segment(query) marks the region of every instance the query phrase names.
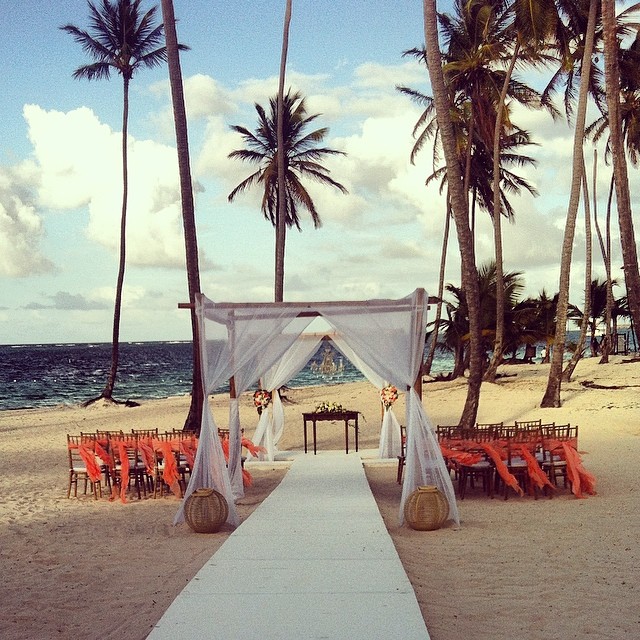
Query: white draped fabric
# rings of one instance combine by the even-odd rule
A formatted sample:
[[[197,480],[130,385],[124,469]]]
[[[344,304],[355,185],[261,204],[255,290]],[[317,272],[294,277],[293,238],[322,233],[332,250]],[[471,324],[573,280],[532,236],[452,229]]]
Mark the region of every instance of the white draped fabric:
[[[391,407],[384,410],[379,443],[379,457],[385,459],[400,456],[402,449],[401,434],[400,425]],[[337,347],[349,361],[357,367],[374,386],[380,390],[387,385],[387,381],[370,368],[345,341],[339,334],[332,334],[331,337]]]
[[[262,388],[272,393],[272,401],[262,413],[252,440],[254,445],[266,448],[265,460],[273,461],[277,450],[277,445],[282,435],[284,428],[284,412],[281,400],[277,390],[304,368],[322,340],[323,336],[315,334],[309,335],[302,334],[283,355],[280,360],[261,377],[262,383]]]
[[[402,439],[400,425],[394,412],[391,407],[385,408],[381,428],[379,447],[379,458],[384,459],[398,457],[402,452]]]
[[[201,319],[204,387],[209,395],[228,378],[238,377],[244,389],[269,371],[290,348],[315,315],[320,315],[335,328],[337,347],[343,341],[357,357],[359,367],[406,392],[407,455],[400,511],[402,522],[404,501],[419,485],[434,484],[446,495],[450,508],[449,519],[458,524],[459,518],[452,484],[432,428],[413,385],[419,374],[423,354],[427,299],[424,290],[418,289],[411,296],[398,300],[374,300],[363,302],[240,304],[216,304],[199,295],[196,309]],[[223,493],[230,504],[230,518],[237,520],[229,478],[213,418],[207,406],[203,420],[199,450],[185,498],[195,489],[205,486],[212,486]],[[230,423],[232,449],[237,441],[237,449],[230,458],[229,469],[233,474],[233,464],[239,464],[240,425]],[[216,476],[213,469],[203,470],[199,467],[221,463]],[[183,520],[182,507],[175,520]],[[208,453],[200,453],[203,447],[208,447]]]
[[[305,307],[251,305],[247,307],[215,305],[201,294],[195,299],[201,339],[201,353],[205,399],[226,381],[238,375],[241,385],[248,386],[273,365],[296,339],[311,320],[307,317],[298,317]],[[184,501],[197,489],[204,487],[214,488],[224,496],[230,506],[227,522],[233,525],[239,524],[232,481],[235,477],[235,494],[241,493],[241,465],[240,426],[232,401],[230,409],[230,451],[228,468],[217,432],[218,428],[213,417],[208,401],[205,401],[198,449],[190,480],[185,492],[184,499],[174,519],[174,523],[184,522]]]

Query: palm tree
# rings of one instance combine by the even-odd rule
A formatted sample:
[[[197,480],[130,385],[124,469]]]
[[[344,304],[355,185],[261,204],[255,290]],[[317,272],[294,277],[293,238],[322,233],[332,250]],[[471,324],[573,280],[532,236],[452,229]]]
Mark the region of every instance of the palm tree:
[[[640,325],[640,275],[632,213],[620,109],[620,74],[618,64],[618,52],[619,46],[616,27],[615,2],[602,0],[602,9],[604,52],[604,61],[609,128],[613,162],[613,172],[615,177],[616,197],[626,286],[629,308],[636,327]]]
[[[187,121],[179,54],[179,49],[187,48],[178,44],[176,30],[173,4],[172,0],[161,0],[161,4],[166,38],[168,67],[172,98],[181,191],[182,215],[185,242],[187,277],[189,295],[192,336],[192,350],[193,368],[191,402],[184,429],[199,432],[201,423],[202,410],[205,394],[202,383],[199,333],[195,308],[195,295],[200,292],[200,285],[197,236],[195,220],[195,212],[189,154]]]
[[[441,131],[442,143],[447,169],[452,211],[456,227],[461,257],[461,278],[468,310],[470,341],[470,368],[467,395],[460,421],[462,427],[471,427],[476,422],[482,379],[482,353],[480,315],[480,297],[473,239],[469,225],[468,207],[462,179],[463,176],[456,147],[455,136],[450,113],[451,103],[443,69],[438,37],[437,13],[435,0],[423,0],[423,10],[426,54],[428,70],[433,91],[436,112]]]
[[[278,192],[278,215],[276,225],[276,232],[275,295],[275,302],[282,302],[284,294],[284,250],[286,234],[285,211],[286,190],[285,186],[286,160],[283,154],[278,154],[277,158]],[[277,148],[281,150],[284,146],[284,92],[289,34],[292,9],[292,0],[286,0],[283,30],[283,36],[277,102]]]
[[[583,34],[579,34],[579,44],[576,55],[580,61],[580,83],[578,104],[574,134],[572,173],[570,196],[564,234],[561,258],[557,315],[557,323],[554,346],[546,390],[541,402],[541,407],[559,407],[563,360],[566,335],[566,328],[569,299],[570,272],[573,242],[583,174],[583,144],[588,93],[591,87],[592,56],[594,49],[595,32],[597,11],[597,0],[589,0],[589,13],[586,27]]]
[[[463,290],[449,282],[445,288],[452,300],[444,301],[448,319],[442,320],[434,320],[431,324],[435,328],[439,323],[443,331],[443,342],[439,347],[454,354],[454,369],[450,377],[454,378],[462,375],[469,359],[469,328],[468,309]],[[479,267],[478,274],[480,297],[480,314],[483,357],[486,359],[486,354],[492,347],[496,327],[495,302],[497,292],[496,263],[492,261]],[[506,315],[514,331],[509,335],[513,344],[519,339],[515,332],[515,317],[513,313],[524,285],[521,272],[507,272],[504,276],[504,288],[506,304]]]
[[[153,7],[144,14],[141,10],[141,0],[103,0],[99,7],[92,2],[88,2],[90,13],[88,31],[69,24],[60,28],[69,34],[95,62],[77,68],[73,74],[74,78],[92,80],[109,79],[112,71],[121,75],[123,80],[122,159],[123,190],[120,223],[120,239],[119,262],[114,309],[111,365],[105,387],[98,399],[103,398],[112,402],[119,361],[119,332],[126,257],[126,229],[128,182],[127,144],[129,100],[129,83],[138,69],[156,67],[166,61],[166,49],[163,43],[163,25],[156,23],[157,7]]]
[[[591,216],[587,181],[586,168],[583,161],[583,196],[585,220],[585,276],[584,301],[585,314],[580,325],[580,332],[577,345],[569,361],[564,368],[561,379],[565,382],[569,382],[578,363],[582,357],[585,343],[588,326],[588,317],[591,312],[593,304],[593,291],[591,279],[592,269],[592,245]],[[593,335],[591,344],[593,345]]]
[[[345,153],[326,147],[318,147],[328,132],[328,128],[320,128],[306,134],[306,129],[320,114],[307,115],[304,99],[298,92],[292,94],[289,90],[283,99],[283,124],[285,172],[285,223],[288,228],[295,226],[301,231],[299,213],[302,208],[308,210],[316,229],[321,226],[320,216],[312,199],[302,181],[306,178],[333,187],[346,194],[348,189],[330,177],[330,171],[318,162],[328,156],[341,155]],[[240,193],[254,185],[261,184],[263,189],[261,210],[266,218],[277,228],[279,202],[278,191],[279,183],[277,165],[278,152],[277,135],[278,97],[270,99],[269,115],[261,105],[256,103],[255,108],[258,114],[258,126],[254,133],[242,126],[234,125],[230,128],[243,136],[247,148],[232,151],[229,156],[258,166],[257,170],[235,187],[228,197],[230,203]],[[282,280],[275,288],[283,287],[284,270],[278,277]]]
[[[486,380],[494,381],[498,366],[502,359],[505,325],[505,300],[503,282],[503,253],[500,202],[498,196],[500,185],[500,150],[505,120],[508,116],[506,100],[508,95],[509,85],[517,63],[523,59],[527,66],[536,66],[548,60],[543,51],[546,46],[557,15],[553,7],[543,0],[532,13],[532,3],[513,2],[509,8],[514,12],[513,22],[508,25],[507,32],[511,32],[513,39],[513,48],[497,104],[493,136],[493,207],[492,216],[496,264],[497,295],[496,300],[496,333],[492,359],[485,375]],[[544,105],[555,118],[556,113],[551,101],[547,101]]]

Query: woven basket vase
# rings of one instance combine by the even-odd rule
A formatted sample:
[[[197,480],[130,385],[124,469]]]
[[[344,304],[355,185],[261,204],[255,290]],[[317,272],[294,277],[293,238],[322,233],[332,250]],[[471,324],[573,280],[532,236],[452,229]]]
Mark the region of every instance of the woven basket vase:
[[[420,486],[413,492],[409,496],[405,503],[404,510],[405,520],[411,528],[422,531],[429,531],[438,529],[443,525],[447,518],[449,513],[449,505],[443,493],[435,486],[428,485],[426,486]]]
[[[198,533],[213,533],[218,531],[226,521],[228,514],[228,505],[226,500],[222,494],[211,488],[202,488],[194,491],[187,499],[184,508],[184,512],[185,520],[192,530]]]

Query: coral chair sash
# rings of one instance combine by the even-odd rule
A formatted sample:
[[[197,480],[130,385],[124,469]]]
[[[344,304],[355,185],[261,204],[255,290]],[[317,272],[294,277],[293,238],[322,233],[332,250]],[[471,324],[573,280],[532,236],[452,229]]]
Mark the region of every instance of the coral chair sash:
[[[563,442],[562,445],[563,456],[567,463],[567,475],[571,483],[573,493],[577,498],[581,498],[585,497],[583,492],[592,495],[596,495],[595,486],[596,480],[594,476],[584,468],[580,455],[574,447],[568,442]]]
[[[520,445],[519,452],[527,464],[527,471],[530,481],[540,489],[541,489],[547,486],[554,490],[556,489],[545,472],[543,471],[535,457],[526,445]]]
[[[159,441],[154,441],[156,448],[162,453],[164,465],[163,478],[164,482],[169,486],[171,490],[176,496],[181,497],[182,494],[179,482],[179,473],[176,459],[173,453],[174,445],[171,441],[165,440],[157,440]]]
[[[514,475],[510,473],[499,452],[495,447],[488,443],[478,443],[477,446],[483,449],[492,460],[498,473],[505,484],[506,485],[514,489],[518,495],[523,496],[524,492]]]
[[[71,449],[77,449],[80,456],[84,463],[87,473],[87,474],[92,482],[98,482],[101,478],[101,471],[95,456],[93,444],[83,444],[77,445],[73,443],[69,443],[68,446]]]

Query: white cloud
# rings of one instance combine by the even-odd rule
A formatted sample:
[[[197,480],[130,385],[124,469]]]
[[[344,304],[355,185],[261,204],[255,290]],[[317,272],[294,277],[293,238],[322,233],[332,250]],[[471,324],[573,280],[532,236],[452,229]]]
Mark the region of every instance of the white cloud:
[[[43,254],[40,244],[44,234],[42,219],[34,204],[37,178],[28,168],[28,162],[15,169],[0,169],[0,275],[11,277],[22,277],[54,271],[53,263]]]
[[[24,111],[34,149],[34,157],[39,174],[39,206],[62,210],[88,206],[89,218],[86,233],[91,240],[116,252],[119,246],[122,199],[121,151],[121,135],[100,122],[91,110],[82,108],[66,113],[45,110],[30,104]],[[175,148],[149,140],[138,140],[129,135],[128,150],[129,182],[127,217],[127,264],[184,268],[184,243],[182,237],[180,195]]]

